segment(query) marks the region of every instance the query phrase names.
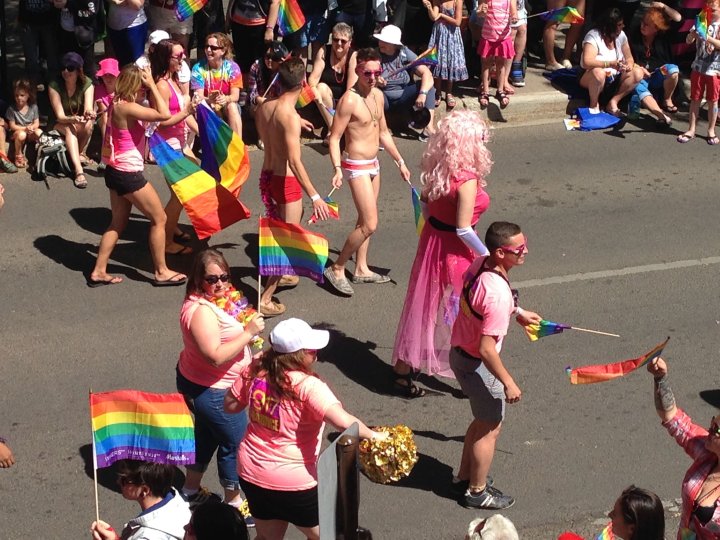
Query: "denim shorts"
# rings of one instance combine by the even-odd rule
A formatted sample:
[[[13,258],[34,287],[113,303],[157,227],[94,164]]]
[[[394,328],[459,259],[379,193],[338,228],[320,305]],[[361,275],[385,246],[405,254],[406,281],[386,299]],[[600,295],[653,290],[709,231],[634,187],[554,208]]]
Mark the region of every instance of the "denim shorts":
[[[178,370],[176,379],[178,391],[183,394],[187,403],[195,418],[196,463],[186,468],[199,472],[205,472],[213,456],[217,450],[217,467],[220,484],[228,490],[239,490],[239,478],[237,468],[237,448],[245,433],[248,424],[247,411],[231,414],[224,411],[224,400],[227,389],[208,388],[194,383],[185,378]]]

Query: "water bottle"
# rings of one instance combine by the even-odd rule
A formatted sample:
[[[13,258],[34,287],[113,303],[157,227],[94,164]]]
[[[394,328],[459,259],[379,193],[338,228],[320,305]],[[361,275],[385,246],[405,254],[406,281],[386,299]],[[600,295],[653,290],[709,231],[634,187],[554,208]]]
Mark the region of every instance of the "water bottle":
[[[628,119],[635,119],[639,118],[640,112],[640,99],[638,95],[634,93],[630,99],[628,115]]]

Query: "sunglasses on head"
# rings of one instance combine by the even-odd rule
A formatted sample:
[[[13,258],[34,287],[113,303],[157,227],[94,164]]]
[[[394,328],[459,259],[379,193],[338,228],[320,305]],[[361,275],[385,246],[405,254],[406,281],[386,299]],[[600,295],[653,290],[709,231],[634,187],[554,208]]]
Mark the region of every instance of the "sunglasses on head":
[[[72,66],[68,65],[69,66],[63,66],[61,70],[69,72],[73,72],[77,69],[76,66]]]
[[[372,71],[367,70],[362,72],[365,77],[370,78],[368,77],[373,77],[377,78],[381,76],[382,72],[382,70]]]
[[[332,42],[337,43],[343,45],[349,42],[349,40],[348,39],[332,37]]]
[[[220,50],[224,48],[220,46],[216,46],[210,45],[209,44],[204,48],[209,49],[214,52],[218,50]]]
[[[218,281],[227,282],[229,281],[230,277],[228,274],[224,274],[217,276],[218,275],[205,276],[204,279],[208,284],[213,285],[218,283]]]

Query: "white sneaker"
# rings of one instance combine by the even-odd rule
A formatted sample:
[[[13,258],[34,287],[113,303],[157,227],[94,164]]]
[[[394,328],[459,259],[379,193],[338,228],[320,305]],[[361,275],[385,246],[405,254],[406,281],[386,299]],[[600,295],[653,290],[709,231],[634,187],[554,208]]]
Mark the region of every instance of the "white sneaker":
[[[565,67],[561,64],[556,62],[554,63],[549,63],[545,65],[545,71],[551,71],[549,72],[555,71],[559,69],[563,69]]]
[[[571,69],[573,66],[571,61],[567,59],[566,59],[562,61],[562,66],[565,68]]]

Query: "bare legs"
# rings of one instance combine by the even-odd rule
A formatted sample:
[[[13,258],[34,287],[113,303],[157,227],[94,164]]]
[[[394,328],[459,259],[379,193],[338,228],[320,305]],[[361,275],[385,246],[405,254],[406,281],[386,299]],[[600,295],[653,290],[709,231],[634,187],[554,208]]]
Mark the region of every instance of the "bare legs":
[[[83,168],[81,162],[80,154],[84,151],[89,141],[91,135],[93,126],[92,122],[88,121],[83,123],[63,124],[57,124],[53,127],[64,136],[65,142],[71,162],[75,172],[76,176],[83,174]]]
[[[225,114],[227,122],[231,129],[236,133],[242,138],[242,122],[239,108],[236,103],[229,103],[225,108]]]
[[[493,459],[497,439],[501,430],[502,423],[490,423],[475,419],[470,425],[466,433],[458,476],[461,480],[469,480],[470,486],[474,491],[480,491],[485,487],[486,481]]]
[[[546,66],[555,68],[562,67],[571,67],[565,65],[570,59],[574,48],[580,37],[582,30],[582,24],[572,24],[566,37],[561,66],[555,56],[555,32],[557,28],[557,23],[547,23],[543,33],[543,40],[546,62]],[[568,5],[575,7],[582,16],[585,10],[585,0],[547,0],[547,10],[556,9]]]

